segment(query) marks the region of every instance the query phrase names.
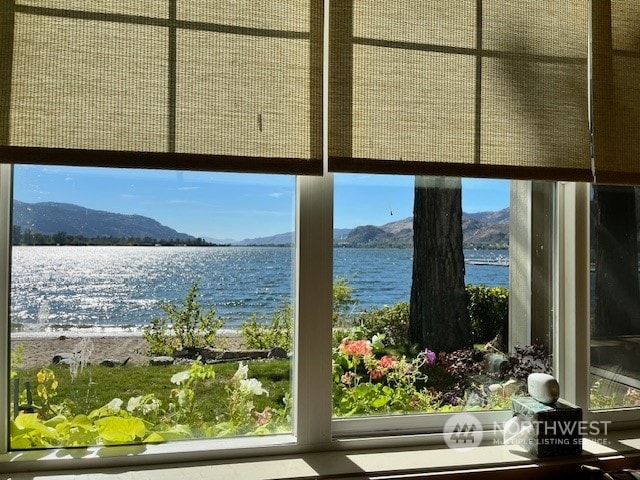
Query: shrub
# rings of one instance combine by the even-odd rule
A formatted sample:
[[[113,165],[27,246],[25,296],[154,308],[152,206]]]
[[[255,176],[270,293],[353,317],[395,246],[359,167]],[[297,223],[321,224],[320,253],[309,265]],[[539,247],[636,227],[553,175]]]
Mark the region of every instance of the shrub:
[[[490,341],[500,333],[505,334],[503,330],[508,320],[508,289],[501,287],[489,287],[481,285],[467,285],[466,290],[468,298],[468,309],[470,316],[473,338],[475,343]],[[376,334],[384,334],[388,345],[400,345],[407,342],[410,306],[408,302],[400,302],[394,305],[379,307],[373,307],[358,314],[354,323],[360,337],[371,337]],[[334,288],[334,305],[335,303],[335,286]]]
[[[509,293],[507,288],[501,287],[489,287],[482,285],[467,285],[466,289],[468,300],[468,309],[471,321],[472,333],[474,343],[487,342],[491,340],[501,333],[503,337],[507,334],[504,330],[507,323],[508,317]]]
[[[549,354],[544,346],[533,344],[535,345],[514,346],[514,352],[508,357],[508,365],[504,373],[505,376],[517,379],[526,382],[529,374],[537,372],[552,374],[552,358]]]
[[[363,311],[357,316],[356,321],[362,331],[363,336],[370,338],[377,334],[383,334],[387,343],[391,345],[398,345],[406,343],[409,318],[409,303],[405,302],[400,302],[392,306],[374,307],[368,310]]]
[[[241,328],[241,333],[245,344],[248,348],[265,349],[280,347],[292,352],[293,346],[293,307],[289,304],[285,304],[273,314],[270,325],[263,317],[260,321],[255,313],[249,320],[242,323]],[[333,322],[334,330],[341,332],[349,332],[351,328],[350,316],[358,302],[353,296],[353,289],[348,283],[347,279],[343,277],[336,277],[333,286]],[[343,337],[337,339],[338,344]]]
[[[249,321],[242,322],[241,331],[245,346],[249,348],[260,349],[270,349],[276,347],[280,347],[289,352],[293,350],[293,310],[291,304],[285,304],[282,308],[273,313],[271,323],[259,322],[256,313],[252,315]]]
[[[171,355],[175,349],[200,347],[213,345],[218,331],[224,324],[223,319],[216,317],[216,312],[212,309],[204,314],[198,299],[199,286],[196,281],[190,288],[183,305],[179,306],[169,303],[163,303],[161,306],[167,318],[161,317],[152,318],[150,326],[144,328],[143,335],[150,347],[148,352],[153,355]]]
[[[353,297],[353,288],[345,277],[336,277],[334,281],[332,290],[333,308],[333,327],[344,327],[350,323],[350,317],[354,309],[357,305],[359,303],[357,299]]]

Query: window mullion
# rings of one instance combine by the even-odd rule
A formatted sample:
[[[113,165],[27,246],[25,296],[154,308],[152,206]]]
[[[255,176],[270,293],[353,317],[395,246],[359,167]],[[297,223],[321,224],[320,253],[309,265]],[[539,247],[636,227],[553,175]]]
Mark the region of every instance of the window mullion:
[[[585,408],[588,406],[589,348],[589,194],[588,183],[560,184],[559,204],[560,208],[559,217],[559,323],[556,352],[558,352],[554,369],[558,372],[562,397]]]
[[[297,187],[296,264],[297,268],[296,283],[296,327],[294,386],[295,409],[294,432],[300,446],[327,444],[331,441],[332,391],[331,360],[332,310],[333,248],[333,179],[331,174],[323,177],[299,177]]]
[[[10,256],[11,206],[12,167],[6,164],[0,164],[0,283],[6,286],[0,290],[0,356],[6,363],[9,358],[9,336],[10,332],[9,315]],[[9,421],[9,383],[10,379],[9,366],[0,369],[0,454],[6,453],[8,449]]]

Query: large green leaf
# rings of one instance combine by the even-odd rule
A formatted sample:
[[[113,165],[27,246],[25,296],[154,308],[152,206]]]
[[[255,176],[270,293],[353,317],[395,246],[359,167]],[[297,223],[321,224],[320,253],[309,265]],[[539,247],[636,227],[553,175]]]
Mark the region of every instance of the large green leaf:
[[[147,430],[143,420],[136,418],[126,418],[115,416],[111,416],[97,420],[96,425],[99,436],[107,443],[129,443],[137,440],[141,440],[145,435]]]

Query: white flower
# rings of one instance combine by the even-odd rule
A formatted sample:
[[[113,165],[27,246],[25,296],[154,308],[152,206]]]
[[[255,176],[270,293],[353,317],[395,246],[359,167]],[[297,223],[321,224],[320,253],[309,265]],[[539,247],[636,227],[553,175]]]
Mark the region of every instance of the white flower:
[[[160,402],[158,399],[152,398],[146,403],[142,406],[142,411],[145,415],[150,413],[150,412],[159,410],[160,406]]]
[[[140,405],[141,404],[142,396],[139,396],[135,397],[131,397],[128,402],[127,405],[127,411],[132,412],[136,410]]]
[[[248,393],[255,395],[264,395],[268,396],[268,391],[264,389],[260,381],[254,378],[250,378],[248,379],[244,379],[240,381],[240,388],[243,392]]]
[[[238,369],[234,375],[234,379],[239,380],[246,380],[248,377],[248,365],[246,365],[242,362],[239,362]]]
[[[186,371],[182,371],[175,374],[171,377],[170,381],[175,384],[179,385],[189,379],[189,372],[187,369]]]
[[[179,406],[184,406],[186,402],[186,392],[183,390],[178,390],[176,396],[177,394],[177,398]]]
[[[114,411],[119,411],[123,403],[123,401],[119,398],[113,398],[106,406],[107,408]]]

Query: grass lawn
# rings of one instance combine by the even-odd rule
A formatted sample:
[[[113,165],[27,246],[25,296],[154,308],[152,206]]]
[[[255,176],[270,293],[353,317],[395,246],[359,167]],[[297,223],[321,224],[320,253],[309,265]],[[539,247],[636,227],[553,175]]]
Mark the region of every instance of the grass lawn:
[[[58,382],[57,395],[50,403],[57,404],[68,401],[74,414],[87,413],[106,404],[115,398],[123,399],[125,407],[129,398],[153,392],[166,406],[170,400],[171,391],[176,387],[170,380],[175,373],[188,369],[188,365],[157,366],[129,365],[112,368],[95,365],[86,366],[73,382],[68,367],[53,364],[51,368]],[[290,390],[291,365],[289,360],[248,361],[249,377],[257,378],[270,395],[254,397],[255,410],[261,411],[267,406],[282,407],[284,397]],[[204,421],[213,421],[226,410],[225,397],[225,387],[239,367],[237,362],[215,364],[216,377],[205,382],[196,389],[196,399],[201,411],[205,413]],[[35,405],[39,400],[36,394],[38,369],[24,370],[16,369],[20,382],[20,390],[24,388],[25,382],[30,382]]]

